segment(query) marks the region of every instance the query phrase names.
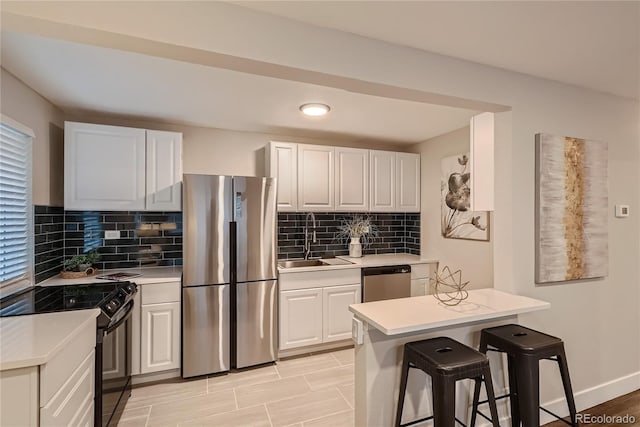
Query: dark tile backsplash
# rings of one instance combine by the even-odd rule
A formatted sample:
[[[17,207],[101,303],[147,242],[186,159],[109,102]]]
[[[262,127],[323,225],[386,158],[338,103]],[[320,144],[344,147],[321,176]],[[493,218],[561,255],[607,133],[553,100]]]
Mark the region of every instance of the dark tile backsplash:
[[[64,209],[61,207],[55,207],[34,205],[34,271],[36,283],[40,282],[54,276],[60,272],[64,255]]]
[[[65,211],[64,236],[64,252],[65,258],[84,253],[96,248],[102,257],[94,265],[101,269],[182,265],[182,212],[137,212],[115,211]],[[107,230],[120,230],[120,239],[108,239],[104,238]]]
[[[36,206],[34,210],[35,265],[36,284],[59,273],[65,259],[97,248],[102,257],[95,265],[100,269],[116,269],[123,268],[182,265],[182,212],[66,211],[60,207]],[[368,215],[379,230],[379,235],[369,247],[363,249],[363,254],[403,253],[420,254],[420,213],[372,213]],[[348,244],[336,240],[335,236],[342,219],[351,217],[357,213],[315,213],[317,242],[311,245],[311,257],[325,256],[348,255]],[[304,256],[304,222],[306,213],[278,213],[278,259],[300,258]],[[104,239],[106,230],[120,230],[120,239]]]
[[[379,235],[369,247],[363,249],[363,254],[408,253],[420,255],[420,213],[370,213],[365,216],[369,216],[378,229]],[[348,244],[336,240],[337,229],[343,219],[350,218],[354,215],[364,215],[361,213],[338,213],[334,212],[322,213],[315,213],[316,221],[316,234],[317,242],[311,244],[311,257],[325,256],[348,255]],[[304,229],[306,213],[278,213],[278,259],[300,258],[304,256]]]

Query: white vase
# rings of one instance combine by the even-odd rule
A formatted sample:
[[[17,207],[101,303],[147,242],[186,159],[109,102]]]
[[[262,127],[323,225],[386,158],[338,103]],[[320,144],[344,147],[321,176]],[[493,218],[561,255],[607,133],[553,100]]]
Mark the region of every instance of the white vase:
[[[361,245],[359,237],[351,237],[351,241],[349,245],[349,256],[353,258],[357,258],[362,257],[362,245]]]

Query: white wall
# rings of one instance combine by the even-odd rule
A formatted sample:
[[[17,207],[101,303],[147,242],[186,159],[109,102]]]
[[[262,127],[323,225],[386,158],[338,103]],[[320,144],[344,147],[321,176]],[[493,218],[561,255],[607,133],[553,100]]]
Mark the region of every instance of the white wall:
[[[438,259],[440,268],[448,265],[452,271],[461,269],[463,281],[471,281],[466,289],[472,289],[493,287],[493,253],[492,218],[490,218],[490,238],[489,242],[444,238],[441,233],[441,158],[468,152],[470,145],[470,130],[468,126],[425,141],[415,146],[421,157],[421,254],[428,258]]]
[[[640,250],[639,193],[639,147],[640,135],[638,102],[547,80],[317,27],[313,27],[217,2],[182,8],[178,2],[137,4],[133,7],[103,2],[100,6],[57,3],[44,6],[22,3],[8,8],[16,12],[84,27],[84,36],[94,29],[125,33],[132,38],[132,50],[143,39],[174,44],[175,50],[181,47],[196,48],[213,54],[224,53],[278,65],[259,69],[253,64],[247,65],[249,72],[266,72],[286,78],[314,78],[313,82],[357,91],[366,86],[385,85],[388,96],[405,97],[408,90],[452,104],[457,102],[475,110],[488,110],[486,102],[511,107],[511,112],[497,119],[499,130],[496,140],[496,206],[494,214],[494,286],[551,302],[551,310],[520,317],[523,324],[560,336],[565,340],[578,407],[584,408],[614,396],[640,387]],[[607,278],[538,287],[534,282],[534,135],[538,132],[601,140],[609,143],[610,199],[609,234],[609,274]],[[562,393],[555,368],[542,371],[542,400],[548,402],[560,397]],[[617,203],[628,203],[633,216],[623,220],[613,218],[613,206]],[[94,32],[103,37],[100,43],[109,43],[108,34]],[[247,62],[232,62],[237,69]],[[212,25],[209,17],[216,19],[221,25]],[[120,46],[128,46],[120,37]],[[165,31],[179,27],[182,31]]]
[[[32,181],[33,185],[32,200],[34,204],[57,206],[62,206],[64,201],[63,192],[63,125],[62,112],[52,104],[4,69],[1,68],[0,111],[4,114],[32,129],[36,135],[33,141],[33,167]]]

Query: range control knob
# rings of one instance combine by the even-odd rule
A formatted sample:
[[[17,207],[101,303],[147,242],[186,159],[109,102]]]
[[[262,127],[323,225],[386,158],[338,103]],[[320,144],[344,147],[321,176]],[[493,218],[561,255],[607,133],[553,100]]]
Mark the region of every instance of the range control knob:
[[[118,308],[120,304],[119,303],[118,301],[114,299],[107,303],[105,307],[106,311],[110,313],[114,313]]]

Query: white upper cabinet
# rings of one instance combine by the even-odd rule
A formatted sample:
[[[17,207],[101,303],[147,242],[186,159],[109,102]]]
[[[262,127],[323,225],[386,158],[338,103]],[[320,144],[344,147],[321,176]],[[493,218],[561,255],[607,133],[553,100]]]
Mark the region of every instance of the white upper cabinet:
[[[335,209],[339,211],[369,211],[369,150],[339,147],[335,147],[336,174],[335,175],[335,190],[336,194]]]
[[[266,175],[277,178],[278,211],[314,211],[377,212],[420,212],[420,158],[419,154],[340,147],[290,143],[271,141],[266,149]]]
[[[277,207],[278,211],[293,211],[297,210],[298,200],[297,163],[297,144],[284,142],[271,141],[266,151],[267,168],[266,172],[267,176],[277,178]]]
[[[181,211],[182,151],[182,133],[146,130],[146,209],[160,211]]]
[[[146,135],[143,129],[65,122],[65,147],[64,151],[65,165],[65,209],[72,210],[143,210],[145,206],[145,143]]]
[[[335,209],[334,190],[334,147],[314,145],[300,144],[298,148],[298,210],[303,211],[331,211]]]
[[[494,141],[495,133],[494,114],[486,112],[472,117],[470,123],[470,174],[471,178],[470,207],[473,211],[494,211]]]
[[[396,210],[396,176],[395,172],[396,162],[396,153],[387,151],[370,150],[370,207],[370,211],[375,212],[392,212]]]
[[[396,153],[396,207],[395,211],[402,212],[420,212],[420,155],[411,153]]]
[[[147,131],[142,129],[71,122],[65,122],[65,208],[69,210],[181,210],[180,188],[182,177],[182,160],[181,156],[182,134],[173,132]]]

